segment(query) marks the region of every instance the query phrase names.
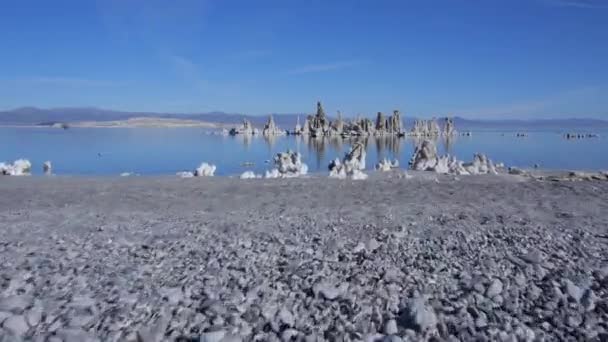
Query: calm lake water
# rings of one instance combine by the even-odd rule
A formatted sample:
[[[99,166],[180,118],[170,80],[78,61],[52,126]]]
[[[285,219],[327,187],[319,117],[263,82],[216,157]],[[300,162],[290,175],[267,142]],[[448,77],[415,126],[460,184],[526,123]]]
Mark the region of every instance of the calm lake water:
[[[247,170],[261,173],[272,167],[264,161],[271,160],[275,153],[291,149],[301,153],[311,172],[327,172],[328,162],[336,157],[342,157],[349,149],[351,139],[310,139],[303,137],[280,137],[270,140],[260,137],[227,136],[213,135],[199,128],[74,128],[67,130],[48,128],[16,128],[2,127],[0,131],[0,161],[10,162],[19,158],[29,159],[33,164],[33,174],[42,174],[42,162],[52,160],[54,173],[62,175],[117,175],[124,172],[132,172],[144,175],[171,175],[178,171],[195,169],[202,161],[217,164],[217,175],[238,175]],[[607,132],[600,132],[600,137],[575,140],[565,140],[560,132],[539,131],[529,132],[529,137],[517,138],[514,132],[481,131],[473,133],[473,137],[457,137],[449,143],[442,139],[437,142],[440,153],[448,152],[462,160],[469,161],[475,152],[485,153],[496,162],[503,162],[508,166],[531,167],[537,162],[543,169],[608,169],[608,145]],[[367,168],[372,168],[381,158],[399,159],[401,167],[405,168],[412,154],[416,141],[410,138],[379,138],[369,137],[367,141]],[[253,166],[242,167],[243,162],[254,162]]]

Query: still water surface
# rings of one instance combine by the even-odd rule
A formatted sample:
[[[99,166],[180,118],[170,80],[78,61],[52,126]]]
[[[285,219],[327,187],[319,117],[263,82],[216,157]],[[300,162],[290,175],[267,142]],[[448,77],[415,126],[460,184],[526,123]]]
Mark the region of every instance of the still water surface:
[[[326,172],[329,161],[337,157],[342,157],[349,149],[352,139],[311,139],[304,137],[279,137],[269,140],[262,137],[224,136],[211,134],[199,128],[74,128],[67,130],[48,128],[19,128],[1,127],[0,132],[0,161],[12,161],[19,158],[29,159],[33,164],[34,174],[42,174],[42,162],[52,160],[54,173],[62,175],[117,175],[124,172],[132,172],[144,175],[170,175],[183,170],[192,170],[204,161],[217,164],[217,175],[238,175],[248,169],[261,174],[271,166],[264,161],[270,160],[276,153],[290,149],[301,153],[311,172]],[[534,131],[524,138],[516,138],[515,132],[479,131],[468,137],[458,137],[448,142],[443,139],[436,141],[440,153],[448,152],[465,161],[471,160],[474,152],[485,153],[496,162],[503,162],[508,166],[531,167],[537,162],[543,169],[608,169],[608,140],[604,131],[599,138],[567,140],[557,131]],[[383,158],[398,159],[402,168],[406,167],[417,140],[409,138],[379,138],[369,137],[367,141],[367,169]],[[253,166],[242,167],[243,162],[254,162]]]

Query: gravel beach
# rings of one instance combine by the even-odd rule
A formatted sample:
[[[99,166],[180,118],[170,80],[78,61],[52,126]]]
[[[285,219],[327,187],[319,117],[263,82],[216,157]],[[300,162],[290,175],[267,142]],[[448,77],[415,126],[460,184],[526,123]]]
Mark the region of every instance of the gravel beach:
[[[411,173],[414,178],[397,177],[397,171],[373,175],[366,181],[339,180],[316,177],[305,179],[259,179],[148,177],[0,177],[0,341],[374,341],[537,341],[569,340],[602,341],[608,340],[608,181],[540,181],[517,176],[499,175],[453,177]]]

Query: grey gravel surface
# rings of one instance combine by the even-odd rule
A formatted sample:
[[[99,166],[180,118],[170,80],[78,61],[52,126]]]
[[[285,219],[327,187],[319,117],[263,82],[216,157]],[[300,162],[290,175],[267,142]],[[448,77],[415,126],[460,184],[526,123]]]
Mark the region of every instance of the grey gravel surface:
[[[395,172],[361,181],[325,179],[245,180],[222,178],[0,178],[0,340],[71,341],[408,341],[429,340],[526,341],[559,340],[600,341],[608,338],[608,181],[545,182],[512,176],[449,177],[445,176],[398,178]]]

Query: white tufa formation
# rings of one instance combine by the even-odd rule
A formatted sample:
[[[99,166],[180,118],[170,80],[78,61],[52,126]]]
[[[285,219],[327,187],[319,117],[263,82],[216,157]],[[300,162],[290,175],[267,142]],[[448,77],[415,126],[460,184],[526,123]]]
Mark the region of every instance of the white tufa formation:
[[[47,161],[43,163],[43,172],[47,175],[53,174],[52,173],[52,165],[51,161]]]
[[[364,145],[357,141],[351,148],[350,152],[346,154],[342,162],[337,158],[330,163],[328,167],[329,169],[329,177],[333,178],[344,179],[348,176],[350,176],[355,180],[362,180],[367,178],[366,174],[361,171],[365,169],[365,158],[366,154]]]
[[[193,171],[184,171],[178,172],[175,174],[179,177],[183,178],[202,177],[207,177],[214,176],[214,174],[216,170],[217,169],[215,165],[206,163],[207,162],[202,162],[199,167]]]
[[[19,176],[30,175],[31,171],[31,163],[27,160],[23,159],[19,159],[12,164],[0,163],[0,175]]]
[[[203,176],[214,176],[214,174],[216,170],[216,166],[212,164],[209,164],[205,162],[204,162],[194,171],[194,176],[200,177]]]
[[[251,179],[262,178],[262,176],[261,175],[257,175],[252,171],[245,171],[240,175],[240,179]]]
[[[385,158],[379,162],[376,166],[376,170],[384,172],[390,171],[393,168],[398,168],[399,166],[399,161],[396,159],[392,162],[386,158]]]
[[[280,129],[275,123],[272,115],[270,115],[268,121],[264,126],[262,133],[265,136],[267,136],[284,135],[286,132]]]
[[[472,175],[485,174],[497,174],[496,169],[492,161],[483,154],[475,154],[472,162],[466,163],[458,160],[454,157],[449,155],[442,156],[438,156],[436,147],[432,141],[425,140],[417,147],[410,161],[410,166],[412,170],[421,171],[431,171],[442,174]]]
[[[301,162],[301,156],[299,153],[288,150],[287,152],[283,153],[279,153],[274,157],[273,161],[276,168],[265,172],[265,178],[287,178],[298,177],[307,174],[308,168],[306,164]]]
[[[253,127],[253,126],[250,121],[246,120],[248,119],[243,119],[243,122],[241,126],[232,128],[229,132],[230,135],[240,135],[238,134],[247,135],[255,135],[259,133],[258,129]]]

